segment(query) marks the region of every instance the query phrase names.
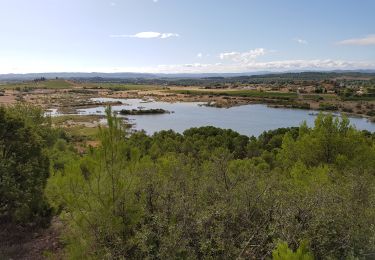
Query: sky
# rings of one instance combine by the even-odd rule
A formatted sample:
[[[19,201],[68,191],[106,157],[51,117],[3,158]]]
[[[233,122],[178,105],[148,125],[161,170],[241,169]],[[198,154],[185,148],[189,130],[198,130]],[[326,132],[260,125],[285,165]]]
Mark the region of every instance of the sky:
[[[138,72],[161,73],[221,73],[264,71],[361,69],[375,69],[375,0],[192,0],[0,0],[0,73],[67,72]]]

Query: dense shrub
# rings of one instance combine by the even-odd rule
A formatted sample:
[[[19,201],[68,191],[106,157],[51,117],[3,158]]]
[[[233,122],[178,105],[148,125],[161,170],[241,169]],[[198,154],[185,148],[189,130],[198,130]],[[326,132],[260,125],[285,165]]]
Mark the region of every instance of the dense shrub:
[[[329,111],[334,111],[338,110],[338,109],[337,105],[330,103],[321,103],[319,104],[319,108],[320,110]]]
[[[36,123],[37,118],[32,117],[33,113],[40,115],[41,111],[30,108],[25,109],[20,106],[19,107],[9,108],[0,107],[0,221],[13,222],[23,224],[39,224],[48,223],[48,218],[50,215],[50,209],[46,201],[43,193],[49,174],[49,159],[45,151],[48,140],[47,135],[42,136],[43,124],[39,126],[39,130],[37,132],[30,122]],[[39,118],[44,120],[42,114]],[[22,110],[23,112],[18,114]]]

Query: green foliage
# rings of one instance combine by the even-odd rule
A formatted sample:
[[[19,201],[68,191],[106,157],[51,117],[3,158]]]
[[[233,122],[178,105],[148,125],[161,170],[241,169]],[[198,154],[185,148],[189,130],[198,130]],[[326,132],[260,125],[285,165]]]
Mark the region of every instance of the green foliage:
[[[99,134],[102,145],[99,149],[91,151],[89,155],[81,159],[72,160],[61,167],[55,168],[54,176],[49,180],[46,192],[53,206],[57,208],[62,207],[62,216],[70,225],[70,231],[67,237],[69,254],[74,258],[100,257],[118,258],[119,254],[124,256],[131,246],[132,229],[142,211],[135,203],[136,198],[134,189],[138,186],[137,179],[127,167],[124,155],[126,151],[125,134],[119,120],[111,116],[111,111],[107,110],[109,128],[101,128]],[[92,252],[92,246],[99,250]],[[63,143],[57,145],[64,147]]]
[[[330,103],[319,103],[319,108],[320,110],[329,111],[336,111],[338,110],[338,106],[334,104]]]
[[[50,215],[50,209],[44,197],[43,192],[49,173],[49,159],[46,152],[47,145],[52,141],[50,137],[52,136],[48,123],[39,110],[33,107],[28,107],[21,105],[6,109],[0,106],[0,213],[0,217],[1,221],[25,224],[44,224]]]
[[[284,99],[288,99],[286,100],[297,98],[297,94],[296,93],[274,92],[266,92],[251,90],[245,90],[223,91],[209,91],[189,90],[176,90],[172,91],[167,91],[170,92],[191,95],[202,95],[223,96],[231,96],[248,97],[263,98]]]
[[[165,130],[148,137],[143,131],[128,136],[119,121],[108,109],[108,128],[100,128],[100,147],[91,149],[87,154],[80,158],[69,152],[68,145],[63,142],[56,143],[54,150],[66,152],[67,156],[60,166],[53,168],[54,172],[48,183],[46,191],[50,202],[61,214],[68,226],[65,235],[68,256],[72,258],[117,259],[123,258],[170,259],[263,259],[272,256],[276,259],[327,259],[363,258],[375,250],[375,148],[373,134],[358,131],[350,126],[347,118],[339,119],[329,115],[319,114],[312,129],[303,123],[299,128],[278,129],[266,132],[257,138],[243,136],[233,131],[210,127],[192,128],[181,134]]]
[[[326,163],[334,163],[339,167],[341,160],[347,160],[349,159],[355,163],[360,160],[362,164],[366,162],[371,164],[371,162],[374,158],[371,152],[371,146],[365,144],[367,141],[363,134],[349,125],[349,120],[345,117],[340,122],[339,118],[335,118],[331,115],[325,115],[320,114],[315,121],[315,127],[311,130],[301,127],[300,130],[304,132],[299,135],[298,139],[295,142],[289,133],[284,138],[283,145],[283,149],[279,155],[281,160],[283,161],[283,166],[287,166],[293,164],[297,161],[301,161],[308,166],[317,166]]]
[[[69,82],[65,80],[34,80],[36,81],[31,81],[20,83],[13,83],[5,84],[4,86],[0,86],[0,88],[9,89],[14,89],[18,91],[28,92],[29,91],[35,89],[65,89],[72,88],[73,85]]]
[[[287,243],[283,242],[279,242],[277,245],[276,249],[272,252],[273,259],[276,260],[312,260],[314,259],[313,255],[309,252],[306,241],[302,241],[301,244],[298,249],[294,252],[289,248]]]
[[[170,113],[169,111],[162,109],[158,108],[160,109],[133,109],[129,110],[125,109],[120,110],[119,113],[122,115],[144,115],[157,114],[161,114]]]
[[[97,88],[107,88],[113,91],[125,91],[144,90],[155,90],[162,89],[162,87],[157,85],[147,84],[125,84],[105,83],[100,83],[102,84],[96,83],[89,87],[96,89]]]

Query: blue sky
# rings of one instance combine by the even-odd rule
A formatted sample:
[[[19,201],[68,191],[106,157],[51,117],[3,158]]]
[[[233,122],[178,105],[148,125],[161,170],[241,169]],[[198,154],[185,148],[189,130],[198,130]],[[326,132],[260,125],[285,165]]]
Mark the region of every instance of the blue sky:
[[[231,72],[305,70],[316,69],[320,70],[343,69],[375,69],[375,0],[369,0],[221,0],[32,0],[0,0],[0,73],[53,72],[90,72],[94,71],[109,72],[161,72],[166,73],[195,72]]]

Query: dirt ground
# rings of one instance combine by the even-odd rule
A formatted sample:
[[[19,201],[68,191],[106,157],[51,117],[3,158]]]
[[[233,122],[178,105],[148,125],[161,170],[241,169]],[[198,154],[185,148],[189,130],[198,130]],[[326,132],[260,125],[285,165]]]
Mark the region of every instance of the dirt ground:
[[[61,221],[56,216],[52,220],[50,227],[43,229],[28,229],[12,225],[0,224],[0,259],[28,260],[53,259],[62,259],[63,254],[62,252],[63,246],[60,239],[60,235],[63,225]]]
[[[4,96],[0,95],[0,105],[8,105],[12,104],[16,102],[16,96],[14,92],[9,90],[7,90],[6,92],[5,90]]]

